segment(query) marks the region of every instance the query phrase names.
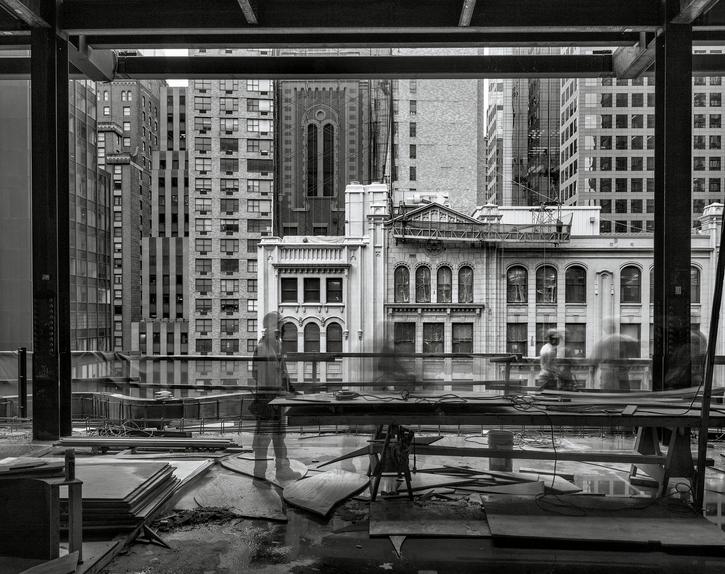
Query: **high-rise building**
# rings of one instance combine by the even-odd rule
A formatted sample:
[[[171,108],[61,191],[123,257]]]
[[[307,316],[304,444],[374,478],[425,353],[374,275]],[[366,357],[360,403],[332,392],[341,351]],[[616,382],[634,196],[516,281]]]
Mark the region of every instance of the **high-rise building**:
[[[98,164],[111,173],[113,204],[112,208],[113,220],[112,256],[113,260],[113,348],[118,351],[132,349],[132,323],[141,320],[141,237],[149,235],[151,220],[151,163],[152,148],[157,147],[159,142],[159,91],[162,81],[147,81],[118,80],[110,83],[98,84]]]
[[[642,77],[633,80],[604,78],[570,79],[561,82],[561,198],[568,204],[601,206],[601,233],[633,233],[654,231],[654,223],[655,87],[653,78]],[[722,112],[724,88],[721,77],[694,77],[693,82],[693,120],[692,223],[697,226],[706,204],[723,201],[722,183],[725,172],[722,154]]]
[[[509,206],[535,205],[558,200],[559,182],[559,105],[560,83],[559,79],[525,78],[489,81],[487,112],[487,132],[489,136],[486,163],[486,199],[492,203]],[[496,50],[501,54],[539,54],[552,53],[550,48],[516,48]]]
[[[394,84],[394,130],[393,161],[394,170],[393,197],[395,203],[422,196],[447,196],[451,207],[464,212],[470,212],[485,199],[486,179],[485,113],[484,102],[484,80],[397,80]],[[430,55],[460,54],[461,50],[447,49],[425,50]],[[411,49],[394,49],[394,55],[408,55],[418,52]]]
[[[110,301],[110,180],[107,172],[98,169],[96,157],[96,83],[89,81],[69,81],[69,115],[70,159],[69,163],[70,247],[71,350],[109,350],[111,346]],[[3,81],[0,93],[0,186],[0,290],[0,349],[12,350],[20,346],[32,348],[32,235],[31,205],[30,86],[29,81]]]
[[[191,352],[200,354],[215,353],[233,354],[253,352],[257,342],[257,247],[260,237],[271,234],[274,161],[273,156],[273,85],[271,81],[226,79],[222,80],[194,80],[189,87],[187,108],[191,132],[188,139],[190,212],[189,238],[190,246],[189,266],[190,298],[194,300],[193,323],[189,331]],[[260,51],[242,50],[205,50],[207,54],[259,55]]]
[[[189,288],[189,191],[188,159],[186,145],[187,89],[183,87],[164,87],[160,89],[159,106],[159,146],[152,153],[150,219],[150,229],[141,239],[141,294],[142,308],[140,320],[132,324],[132,350],[137,350],[146,355],[182,355],[188,353],[189,314],[190,297]]]

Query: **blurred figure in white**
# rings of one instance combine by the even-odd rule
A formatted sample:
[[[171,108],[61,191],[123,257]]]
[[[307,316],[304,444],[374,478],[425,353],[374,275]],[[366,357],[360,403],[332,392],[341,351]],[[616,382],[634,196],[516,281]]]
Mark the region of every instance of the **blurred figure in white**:
[[[630,392],[629,367],[625,360],[639,356],[638,347],[640,343],[631,337],[616,333],[616,325],[613,319],[608,318],[603,321],[604,335],[594,347],[591,358],[595,365],[595,381],[598,376],[600,390],[608,392]]]
[[[551,329],[547,331],[546,342],[542,347],[540,353],[540,363],[541,369],[536,378],[536,383],[539,390],[550,389],[558,389],[560,378],[557,363],[557,350],[560,340],[560,335],[555,329]]]

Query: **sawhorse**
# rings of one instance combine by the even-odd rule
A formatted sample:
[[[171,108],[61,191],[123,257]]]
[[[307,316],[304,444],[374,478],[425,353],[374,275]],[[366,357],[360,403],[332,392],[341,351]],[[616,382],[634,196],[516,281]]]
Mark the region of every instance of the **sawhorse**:
[[[375,501],[383,472],[396,472],[398,477],[404,475],[409,498],[413,500],[409,459],[410,448],[414,440],[414,431],[396,424],[389,424],[384,432],[383,425],[378,426],[373,441],[384,438],[383,448],[378,455],[374,446],[371,447],[370,458],[370,474],[372,481],[371,501]]]

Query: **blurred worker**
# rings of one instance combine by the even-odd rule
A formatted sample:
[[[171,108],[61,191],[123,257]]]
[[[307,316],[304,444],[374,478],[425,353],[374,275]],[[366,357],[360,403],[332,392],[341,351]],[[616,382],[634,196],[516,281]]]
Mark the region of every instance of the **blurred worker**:
[[[374,382],[376,388],[390,390],[413,391],[415,386],[415,377],[404,364],[405,358],[399,356],[396,352],[393,336],[394,325],[390,323],[380,323],[377,328],[374,347],[376,355],[374,363]]]
[[[285,441],[285,430],[281,408],[269,403],[275,398],[292,391],[280,340],[280,314],[274,311],[264,316],[263,323],[264,332],[258,344],[253,357],[263,360],[255,360],[253,366],[253,376],[255,380],[254,400],[249,410],[256,418],[253,446],[255,457],[254,476],[262,480],[265,476],[267,463],[267,453],[270,442],[273,444],[278,478],[287,479],[299,477],[290,468]]]
[[[557,364],[557,350],[560,340],[560,334],[554,329],[547,330],[546,342],[542,347],[540,353],[540,363],[541,369],[536,378],[536,383],[539,390],[550,389],[558,389],[560,379]]]
[[[707,348],[707,337],[697,328],[691,325],[689,347],[683,344],[675,350],[670,361],[670,367],[665,374],[664,389],[668,390],[693,386],[700,386],[704,379],[704,371]]]
[[[609,318],[603,321],[604,335],[594,347],[591,358],[595,366],[595,377],[599,376],[599,387],[603,390],[609,392],[630,392],[629,366],[624,359],[639,357],[639,342],[631,337],[616,333],[615,321]]]

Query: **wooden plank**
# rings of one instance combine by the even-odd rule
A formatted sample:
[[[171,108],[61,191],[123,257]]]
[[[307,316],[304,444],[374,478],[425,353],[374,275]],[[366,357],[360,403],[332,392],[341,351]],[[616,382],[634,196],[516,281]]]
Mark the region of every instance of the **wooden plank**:
[[[250,477],[254,477],[265,480],[277,486],[282,488],[306,476],[308,470],[306,465],[294,459],[289,459],[289,467],[292,474],[286,476],[278,474],[276,467],[273,461],[269,461],[266,467],[266,471],[264,477],[255,473],[255,461],[236,457],[231,457],[220,461],[221,466],[228,469]]]
[[[565,541],[569,543],[580,542],[647,544],[657,543],[669,547],[725,547],[725,535],[717,526],[695,513],[684,504],[654,501],[650,499],[632,499],[613,497],[593,497],[578,495],[567,495],[552,497],[541,497],[536,500],[526,497],[501,496],[491,495],[484,499],[485,512],[493,537],[499,537]]]
[[[180,438],[148,437],[67,437],[54,444],[58,446],[73,447],[93,447],[115,449],[122,449],[131,447],[178,448],[200,448],[221,449],[238,445],[227,439],[204,439],[194,438],[190,439]]]
[[[371,444],[360,448],[319,464],[318,463],[317,468],[321,468],[328,465],[345,460],[361,456],[366,456],[374,452],[380,452],[382,449],[383,440],[371,441]],[[432,437],[415,437],[413,443],[415,445],[429,445],[441,439],[441,436],[434,436]]]
[[[436,474],[413,473],[412,475],[411,486],[412,491],[422,490],[439,487],[467,484],[475,481],[475,478],[469,476],[465,477]],[[398,490],[401,491],[408,489],[404,481],[398,484]]]
[[[243,476],[238,473],[221,468],[215,468],[200,478],[192,485],[184,490],[182,496],[170,504],[174,510],[192,510],[200,508],[219,508],[228,510],[242,517],[286,522],[287,518],[284,508],[282,499],[276,489],[264,486],[260,487],[254,484],[251,478]]]
[[[361,491],[369,483],[369,477],[337,469],[324,472],[288,485],[283,489],[283,497],[289,503],[325,517],[335,505]]]
[[[21,574],[75,574],[77,568],[79,556],[79,552],[74,552],[23,571]]]
[[[481,508],[476,505],[444,503],[429,501],[421,504],[403,500],[399,501],[382,500],[370,503],[370,523],[369,532],[370,536],[399,536],[422,537],[490,537],[490,531]]]
[[[390,536],[389,538],[394,548],[394,550],[398,559],[402,559],[402,546],[406,538],[405,536]]]
[[[527,474],[550,475],[555,475],[559,476],[564,479],[570,481],[574,481],[574,474],[562,472],[557,469],[556,473],[550,470],[522,467],[517,471],[520,473]]]

